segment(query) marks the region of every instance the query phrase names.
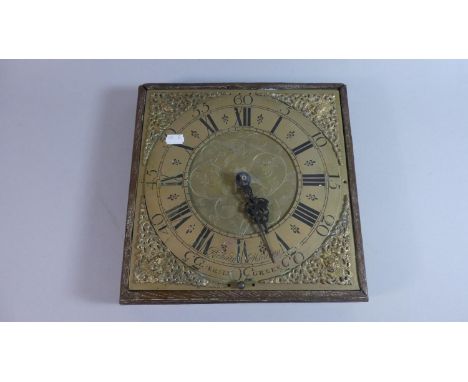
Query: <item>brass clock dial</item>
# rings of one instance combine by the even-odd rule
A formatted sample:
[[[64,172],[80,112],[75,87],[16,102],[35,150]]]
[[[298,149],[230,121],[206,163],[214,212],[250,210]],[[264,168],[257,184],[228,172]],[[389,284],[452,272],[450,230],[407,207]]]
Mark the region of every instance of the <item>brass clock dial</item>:
[[[122,286],[122,302],[172,302],[317,300],[322,296],[347,296],[359,300],[366,299],[364,270],[360,250],[360,237],[351,208],[354,201],[348,168],[350,146],[346,147],[342,110],[343,87],[288,88],[284,85],[277,88],[247,84],[194,86],[174,85],[148,85],[140,89],[140,95],[134,158],[134,195],[130,195],[128,222]],[[248,174],[251,200],[235,180],[240,174]],[[249,200],[257,203],[253,213],[247,206]],[[261,199],[263,224],[258,223]]]

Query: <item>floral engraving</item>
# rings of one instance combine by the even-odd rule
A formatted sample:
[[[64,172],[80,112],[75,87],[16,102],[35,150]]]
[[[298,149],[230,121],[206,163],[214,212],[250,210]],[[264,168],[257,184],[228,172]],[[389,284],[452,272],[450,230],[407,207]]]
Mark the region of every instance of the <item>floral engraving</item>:
[[[167,199],[174,201],[175,200],[179,198],[179,195],[174,193],[175,194],[170,194]]]
[[[185,232],[187,234],[192,233],[195,227],[195,224],[190,224],[187,228]]]
[[[314,201],[318,199],[316,195],[315,194],[311,194],[309,192],[306,196],[306,198],[312,201]]]
[[[292,130],[288,132],[286,136],[286,139],[291,139],[293,136],[294,138],[295,132],[296,131]]]
[[[300,231],[299,227],[294,224],[290,224],[290,228],[293,233],[298,234],[300,233]]]

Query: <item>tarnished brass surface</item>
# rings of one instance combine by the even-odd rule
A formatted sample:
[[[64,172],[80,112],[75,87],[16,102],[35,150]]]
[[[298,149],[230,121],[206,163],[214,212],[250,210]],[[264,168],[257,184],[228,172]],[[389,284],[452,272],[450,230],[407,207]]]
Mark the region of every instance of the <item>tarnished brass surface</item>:
[[[194,154],[194,158],[188,171],[189,197],[193,206],[203,220],[219,230],[229,234],[244,236],[258,231],[258,227],[252,226],[251,222],[245,214],[243,197],[236,188],[235,177],[238,172],[245,171],[251,175],[254,194],[261,195],[269,200],[270,214],[269,225],[273,226],[279,222],[291,208],[297,192],[297,177],[292,159],[284,148],[276,141],[265,134],[252,131],[231,131],[217,135],[210,139]]]

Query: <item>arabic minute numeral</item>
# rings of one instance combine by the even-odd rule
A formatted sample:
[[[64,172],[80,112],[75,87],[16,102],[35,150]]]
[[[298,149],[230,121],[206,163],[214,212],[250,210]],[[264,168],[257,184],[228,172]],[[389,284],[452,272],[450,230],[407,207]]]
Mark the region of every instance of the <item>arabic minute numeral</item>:
[[[313,139],[315,143],[318,147],[322,147],[326,145],[328,141],[323,134],[323,133],[320,132],[313,135],[312,136]]]
[[[241,95],[243,94],[239,94],[235,96],[234,96],[233,100],[235,105],[251,105],[253,102],[253,97],[249,94]]]
[[[330,232],[331,227],[332,227],[336,220],[334,216],[332,215],[325,215],[321,220],[321,222],[317,228],[317,233],[322,236],[327,236]]]
[[[165,234],[168,234],[167,225],[162,215],[163,214],[156,214],[152,216],[151,217],[151,221],[155,227],[155,229],[159,232],[157,233],[161,232]]]

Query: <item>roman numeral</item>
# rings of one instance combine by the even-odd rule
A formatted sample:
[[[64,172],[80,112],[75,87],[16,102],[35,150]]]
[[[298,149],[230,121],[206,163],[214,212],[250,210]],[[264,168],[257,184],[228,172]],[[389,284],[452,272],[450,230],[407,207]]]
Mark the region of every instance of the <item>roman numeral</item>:
[[[303,185],[306,186],[324,186],[325,184],[325,174],[304,174],[303,177]]]
[[[241,117],[241,113],[239,109],[240,108],[234,107],[236,115],[237,123],[240,126],[250,126],[251,124],[251,108],[249,107],[242,107],[242,119]]]
[[[314,209],[302,203],[299,203],[299,204],[292,216],[294,217],[305,224],[311,227],[315,224],[320,213]]]
[[[237,239],[237,254],[236,259],[238,263],[240,263],[244,260],[246,262],[248,262],[248,254],[245,240]]]
[[[177,222],[174,226],[175,229],[177,229],[186,221],[191,217],[191,212],[187,202],[183,202],[183,203],[175,207],[174,207],[166,212],[167,218],[172,222],[178,221]]]
[[[180,144],[173,144],[175,145],[171,145],[174,146],[179,147],[184,149],[188,151],[192,151],[195,149],[191,147],[186,145]]]
[[[278,241],[281,245],[286,251],[286,252],[290,250],[290,248],[282,238],[275,232],[276,237]]]
[[[314,147],[313,146],[312,142],[308,141],[307,141],[302,144],[298,146],[292,150],[294,154],[296,156],[312,147]]]
[[[199,119],[203,125],[207,128],[208,132],[208,134],[217,132],[219,130],[217,126],[210,115],[208,114],[206,120],[202,118]]]
[[[182,185],[183,183],[183,174],[178,174],[178,175],[170,177],[165,177],[160,180],[160,184],[161,186],[176,185]]]
[[[200,251],[203,249],[204,256],[205,254],[206,256],[210,246],[213,239],[214,235],[210,229],[205,226],[200,233],[195,241],[192,246],[195,250]]]
[[[282,116],[280,116],[275,123],[272,129],[271,130],[272,135],[275,132],[282,120]]]

